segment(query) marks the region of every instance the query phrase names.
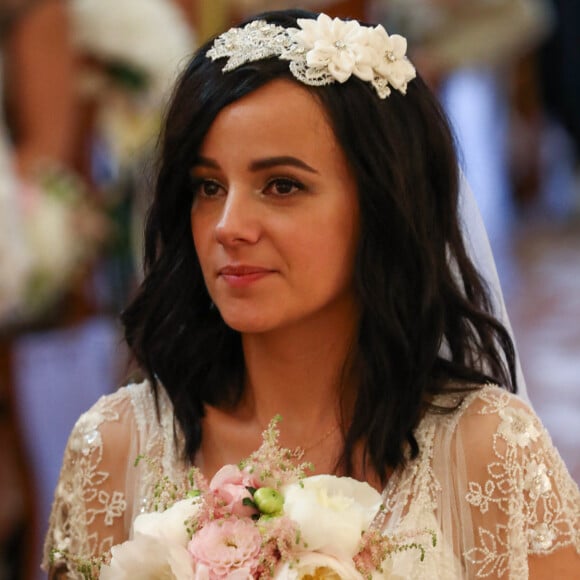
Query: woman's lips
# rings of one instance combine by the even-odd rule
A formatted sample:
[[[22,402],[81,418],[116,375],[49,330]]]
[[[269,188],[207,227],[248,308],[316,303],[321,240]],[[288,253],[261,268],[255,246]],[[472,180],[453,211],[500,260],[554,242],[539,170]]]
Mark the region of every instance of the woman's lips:
[[[245,287],[259,280],[272,273],[274,271],[264,268],[255,266],[243,265],[238,265],[234,266],[227,266],[219,270],[218,276],[226,282],[230,286],[238,288]]]

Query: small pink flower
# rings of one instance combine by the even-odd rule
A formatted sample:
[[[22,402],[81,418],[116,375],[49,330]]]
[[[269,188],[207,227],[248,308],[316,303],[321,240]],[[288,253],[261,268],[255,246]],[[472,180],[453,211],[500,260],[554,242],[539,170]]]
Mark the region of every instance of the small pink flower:
[[[241,517],[249,517],[258,512],[251,506],[247,506],[243,505],[243,499],[253,499],[246,487],[252,487],[256,488],[260,487],[258,480],[248,473],[241,470],[235,465],[224,465],[214,476],[210,483],[210,490],[215,494],[217,501],[217,511],[216,515],[221,516],[227,514],[232,514]]]
[[[188,545],[188,551],[192,556],[197,568],[208,569],[210,580],[219,580],[234,576],[238,578],[242,576],[249,578],[258,567],[261,547],[261,536],[255,524],[249,520],[237,519],[213,520],[195,534]]]

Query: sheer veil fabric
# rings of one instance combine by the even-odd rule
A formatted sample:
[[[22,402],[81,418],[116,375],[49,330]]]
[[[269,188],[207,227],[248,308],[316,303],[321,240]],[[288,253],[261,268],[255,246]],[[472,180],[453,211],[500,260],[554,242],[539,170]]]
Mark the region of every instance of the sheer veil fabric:
[[[507,311],[501,286],[486,229],[473,192],[464,174],[460,171],[460,185],[459,202],[460,218],[467,250],[478,271],[488,284],[495,316],[499,319],[509,332],[515,345],[515,338]],[[516,371],[518,387],[518,395],[530,405],[525,381],[519,357],[516,355]]]

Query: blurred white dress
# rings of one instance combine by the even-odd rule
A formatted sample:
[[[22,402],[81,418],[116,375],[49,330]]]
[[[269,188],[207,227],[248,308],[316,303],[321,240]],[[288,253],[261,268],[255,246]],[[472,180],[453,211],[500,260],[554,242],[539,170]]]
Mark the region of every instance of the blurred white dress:
[[[414,579],[487,578],[521,579],[528,577],[528,555],[548,554],[570,545],[580,552],[580,493],[536,415],[522,400],[491,384],[465,396],[450,394],[437,397],[435,404],[453,409],[447,413],[428,413],[415,431],[420,450],[418,457],[392,475],[384,492],[385,512],[381,516],[384,530],[390,532],[430,528],[436,532],[436,547],[425,545],[427,552],[422,563],[416,550],[393,555],[392,574],[399,578]],[[85,557],[101,553],[129,538],[133,518],[143,511],[151,511],[155,483],[160,475],[149,469],[134,466],[135,457],[142,454],[159,461],[165,475],[175,481],[182,481],[189,468],[180,458],[181,435],[174,436],[173,409],[166,395],[160,395],[160,418],[156,417],[154,398],[147,382],[129,386],[103,398],[77,422],[68,444],[51,518],[45,553],[45,567],[53,548]]]

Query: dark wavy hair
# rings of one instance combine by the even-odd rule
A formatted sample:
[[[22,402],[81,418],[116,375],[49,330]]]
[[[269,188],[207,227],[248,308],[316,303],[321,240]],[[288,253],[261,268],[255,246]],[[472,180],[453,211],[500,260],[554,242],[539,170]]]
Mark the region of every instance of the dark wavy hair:
[[[389,471],[417,454],[418,446],[413,432],[424,412],[438,409],[432,403],[433,395],[452,389],[463,393],[491,380],[515,392],[515,354],[508,331],[494,318],[486,286],[467,255],[458,218],[459,175],[453,136],[439,103],[419,76],[409,83],[406,96],[395,90],[382,101],[369,83],[354,78],[320,88],[301,85],[313,95],[326,113],[358,185],[361,233],[356,257],[355,276],[361,315],[349,362],[357,372],[358,390],[352,416],[344,428],[344,449],[337,468],[348,474],[353,472],[353,448],[358,441],[365,441],[365,459],[385,481]],[[249,63],[222,74],[223,60],[214,62],[205,56],[211,42],[198,50],[179,80],[167,114],[161,144],[155,196],[148,217],[145,234],[145,278],[135,298],[122,315],[126,339],[138,364],[146,373],[157,397],[159,388],[164,388],[173,402],[176,421],[185,434],[185,456],[192,459],[202,440],[200,424],[205,405],[234,406],[243,392],[244,362],[239,334],[225,325],[218,311],[211,306],[192,239],[190,216],[193,194],[189,173],[205,136],[220,110],[276,78],[297,82],[288,70],[288,63],[276,58]],[[317,15],[298,10],[264,13],[259,18],[286,27],[296,26],[296,18],[313,18]]]

